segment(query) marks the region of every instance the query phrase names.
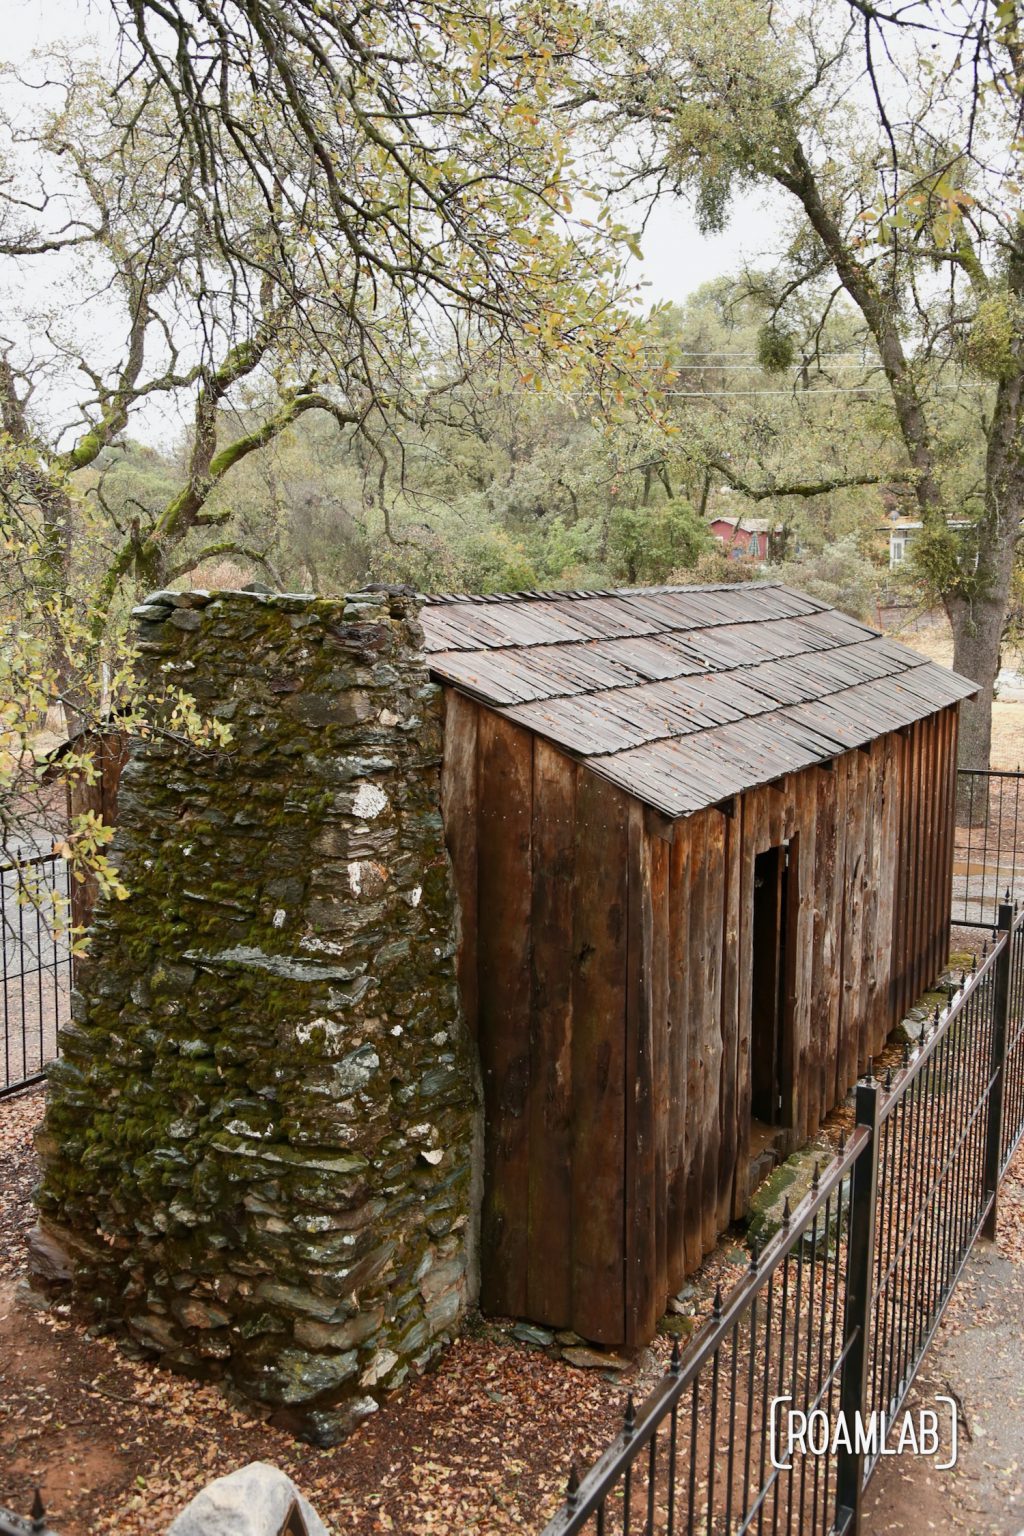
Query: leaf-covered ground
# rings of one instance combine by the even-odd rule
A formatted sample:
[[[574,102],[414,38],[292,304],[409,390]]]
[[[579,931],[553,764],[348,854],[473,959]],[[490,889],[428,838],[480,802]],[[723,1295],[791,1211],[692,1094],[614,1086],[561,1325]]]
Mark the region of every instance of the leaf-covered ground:
[[[346,1536],[456,1532],[464,1536],[540,1530],[558,1502],[572,1457],[584,1464],[601,1452],[618,1425],[626,1389],[642,1395],[665,1366],[670,1342],[662,1338],[627,1372],[611,1380],[601,1371],[575,1369],[509,1337],[507,1331],[487,1325],[455,1342],[435,1372],[399,1393],[339,1448],[326,1452],[304,1447],[228,1402],[220,1391],[127,1358],[110,1338],[95,1338],[66,1309],[28,1310],[16,1301],[17,1276],[24,1264],[23,1232],[32,1223],[31,1192],[35,1169],[30,1136],[42,1112],[42,1092],[36,1091],[0,1105],[0,1502],[27,1509],[33,1483],[40,1481],[53,1525],[64,1536],[163,1532],[175,1513],[209,1480],[253,1459],[269,1460],[294,1476],[327,1524]],[[737,1254],[727,1246],[702,1272],[699,1290],[705,1296],[736,1267]]]
[[[510,1338],[507,1329],[487,1324],[456,1342],[435,1372],[399,1393],[340,1448],[326,1452],[304,1447],[228,1402],[222,1392],[126,1357],[111,1338],[95,1337],[66,1309],[32,1310],[16,1299],[36,1168],[30,1140],[43,1106],[38,1090],[0,1104],[0,1503],[27,1510],[34,1482],[42,1483],[52,1522],[62,1536],[156,1536],[205,1482],[253,1459],[269,1460],[295,1477],[329,1526],[346,1536],[538,1533],[555,1507],[572,1457],[585,1464],[603,1449],[616,1427],[627,1388],[642,1396],[665,1366],[669,1340],[661,1338],[624,1374],[576,1370]],[[923,1406],[939,1391],[952,1391],[964,1406],[960,1464],[954,1473],[936,1473],[930,1461],[886,1461],[869,1489],[868,1528],[880,1534],[932,1530],[1010,1536],[1024,1527],[1024,1228],[1024,1147],[1001,1192],[998,1248],[978,1246],[917,1383]],[[717,1279],[727,1288],[743,1257],[727,1238],[697,1277],[698,1312],[704,1312]],[[833,1138],[848,1112],[839,1111],[829,1122]]]

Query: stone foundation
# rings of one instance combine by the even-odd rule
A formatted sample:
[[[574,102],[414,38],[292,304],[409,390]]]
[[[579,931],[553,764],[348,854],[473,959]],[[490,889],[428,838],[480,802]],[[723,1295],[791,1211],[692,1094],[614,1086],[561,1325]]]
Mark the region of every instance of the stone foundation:
[[[137,611],[145,687],[169,681],[189,690],[202,714],[228,721],[234,738],[226,751],[201,753],[167,736],[136,746],[122,779],[115,853],[131,898],[101,905],[52,1082],[45,1128],[36,1272],[52,1283],[71,1269],[78,1294],[94,1314],[126,1327],[138,1342],[188,1372],[221,1376],[308,1439],[331,1444],[411,1372],[422,1371],[450,1337],[473,1292],[471,1163],[478,1108],[473,1057],[459,1015],[454,968],[456,913],[440,815],[441,700],[425,669],[414,605],[406,593],[363,592],[342,602],[242,593],[155,594]]]

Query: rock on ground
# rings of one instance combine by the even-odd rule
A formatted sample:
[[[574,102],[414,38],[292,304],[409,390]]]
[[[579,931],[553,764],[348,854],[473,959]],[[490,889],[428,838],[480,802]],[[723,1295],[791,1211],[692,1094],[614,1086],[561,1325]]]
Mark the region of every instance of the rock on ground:
[[[292,1480],[280,1470],[264,1462],[253,1462],[225,1476],[217,1479],[196,1496],[170,1526],[167,1536],[278,1536],[293,1503],[297,1503],[309,1536],[329,1536],[327,1529]]]

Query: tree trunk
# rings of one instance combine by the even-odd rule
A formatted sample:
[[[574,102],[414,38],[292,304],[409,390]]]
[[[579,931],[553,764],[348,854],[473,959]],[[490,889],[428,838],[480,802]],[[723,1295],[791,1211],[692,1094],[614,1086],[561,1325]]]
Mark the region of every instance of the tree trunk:
[[[953,632],[953,669],[978,684],[978,695],[962,703],[959,734],[959,766],[965,768],[986,768],[990,766],[992,721],[992,701],[1005,613],[1005,598],[992,597],[970,603],[962,599],[948,599],[946,604]]]
[[[962,705],[959,741],[959,767],[984,769],[991,766],[992,706],[994,685],[999,667],[1000,648],[1007,616],[1024,500],[1024,461],[1020,442],[1022,380],[1018,377],[1000,384],[988,437],[986,460],[985,510],[978,529],[976,571],[964,573],[967,593],[954,591],[945,599],[954,639],[953,669],[978,684],[978,695]],[[974,824],[987,817],[987,796],[974,796]],[[958,795],[958,818],[964,815],[966,791]]]

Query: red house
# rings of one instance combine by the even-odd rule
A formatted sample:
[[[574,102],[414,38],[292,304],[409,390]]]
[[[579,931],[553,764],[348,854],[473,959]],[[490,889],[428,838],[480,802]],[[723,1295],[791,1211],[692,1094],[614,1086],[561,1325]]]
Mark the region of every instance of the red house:
[[[781,531],[768,520],[718,516],[709,523],[710,530],[717,541],[724,545],[731,558],[746,558],[762,563],[767,559],[771,535]]]

